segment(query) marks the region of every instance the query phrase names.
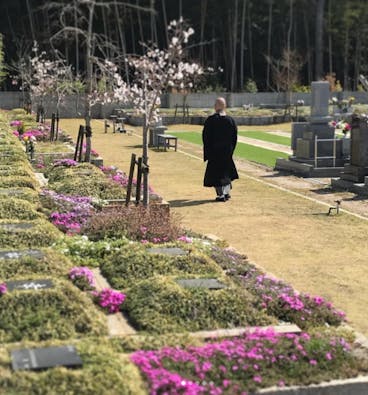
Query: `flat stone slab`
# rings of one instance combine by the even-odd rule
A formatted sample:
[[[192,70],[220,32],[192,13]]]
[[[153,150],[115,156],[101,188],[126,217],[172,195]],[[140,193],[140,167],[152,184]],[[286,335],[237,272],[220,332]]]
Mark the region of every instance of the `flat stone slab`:
[[[287,324],[283,325],[262,327],[249,327],[247,328],[243,327],[239,328],[223,329],[204,331],[199,331],[190,333],[190,335],[197,338],[208,339],[226,337],[236,337],[241,336],[246,333],[252,333],[258,330],[262,330],[273,329],[277,333],[281,334],[288,333],[292,333],[296,334],[302,332],[298,326],[294,324]]]
[[[181,286],[185,288],[203,288],[211,290],[215,290],[224,289],[228,286],[224,284],[216,279],[181,279],[175,281]]]
[[[74,346],[68,346],[24,349],[15,350],[11,351],[11,360],[13,371],[24,370],[41,370],[59,366],[62,366],[72,368],[81,367],[83,363]]]
[[[148,253],[153,254],[160,254],[174,256],[181,256],[188,255],[188,252],[180,248],[176,247],[156,247],[152,248],[148,248],[147,251]]]
[[[8,292],[15,291],[25,291],[32,290],[37,291],[39,290],[53,288],[54,286],[52,280],[46,279],[39,279],[35,280],[22,280],[6,281],[6,284]]]
[[[8,251],[0,251],[0,259],[19,259],[23,257],[29,257],[27,256],[37,259],[42,259],[45,255],[42,251],[38,250],[26,250],[20,251],[14,250],[10,250]]]
[[[16,231],[26,230],[30,229],[34,227],[34,224],[28,223],[17,223],[15,224],[0,224],[0,228],[11,231],[18,232]]]

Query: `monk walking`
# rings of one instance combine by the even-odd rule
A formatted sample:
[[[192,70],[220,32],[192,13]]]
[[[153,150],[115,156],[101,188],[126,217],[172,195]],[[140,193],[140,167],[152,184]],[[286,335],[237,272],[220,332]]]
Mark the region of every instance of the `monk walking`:
[[[202,134],[204,153],[204,161],[208,161],[204,178],[204,187],[214,187],[217,195],[216,201],[224,202],[231,198],[230,191],[232,187],[231,181],[239,178],[232,156],[237,143],[237,127],[235,121],[231,117],[226,115],[226,102],[224,98],[217,98],[215,104],[215,114],[211,115],[205,122],[204,128]]]

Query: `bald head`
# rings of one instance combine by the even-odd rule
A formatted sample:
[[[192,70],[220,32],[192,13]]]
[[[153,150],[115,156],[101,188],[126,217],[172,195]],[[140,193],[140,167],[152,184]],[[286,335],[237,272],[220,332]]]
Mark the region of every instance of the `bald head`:
[[[224,112],[226,108],[226,100],[222,97],[218,97],[215,102],[215,111],[218,112]]]

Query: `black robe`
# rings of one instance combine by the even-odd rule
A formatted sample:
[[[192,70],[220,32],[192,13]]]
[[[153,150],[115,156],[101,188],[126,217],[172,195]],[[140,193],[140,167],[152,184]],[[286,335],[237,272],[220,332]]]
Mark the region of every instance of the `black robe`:
[[[230,116],[222,115],[215,113],[215,114],[207,118],[202,134],[204,154],[204,161],[208,160],[207,166],[204,179],[204,187],[215,187],[224,186],[230,184],[232,180],[239,178],[232,156],[237,142],[237,127],[235,121]]]

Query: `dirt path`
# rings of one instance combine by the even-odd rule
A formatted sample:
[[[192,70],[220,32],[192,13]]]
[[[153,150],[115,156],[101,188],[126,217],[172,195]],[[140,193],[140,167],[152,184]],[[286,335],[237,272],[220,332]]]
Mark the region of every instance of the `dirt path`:
[[[214,203],[214,190],[202,186],[205,165],[202,160],[202,152],[200,147],[179,140],[179,151],[157,152],[150,149],[150,178],[152,186],[171,203],[172,210],[181,216],[184,225],[198,232],[214,234],[224,239],[266,270],[291,283],[297,289],[326,297],[346,312],[355,328],[368,335],[368,289],[366,282],[368,271],[368,250],[367,245],[368,221],[345,213],[330,217],[326,215],[329,204],[339,197],[345,199],[342,206],[366,216],[368,211],[366,202],[357,200],[350,194],[334,194],[326,188],[323,180],[308,180],[279,175],[262,167],[244,161],[238,162],[241,179],[235,182],[231,200],[225,203]],[[124,170],[128,169],[131,152],[141,153],[140,129],[133,128],[135,135],[103,134],[103,123],[94,122],[93,146],[105,159],[106,165],[113,164]],[[62,121],[64,129],[76,132],[78,121]],[[178,125],[176,130],[188,130],[187,125]]]

